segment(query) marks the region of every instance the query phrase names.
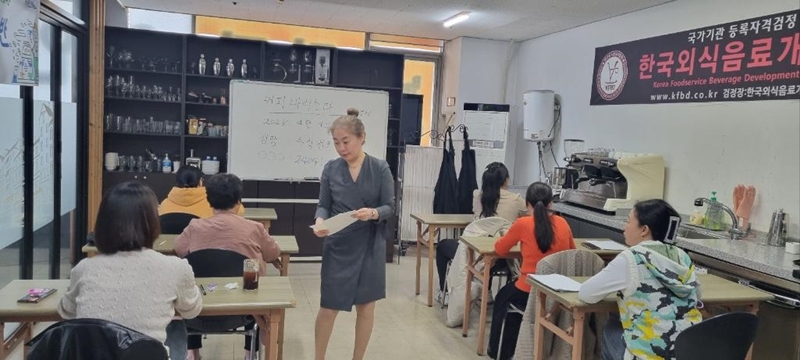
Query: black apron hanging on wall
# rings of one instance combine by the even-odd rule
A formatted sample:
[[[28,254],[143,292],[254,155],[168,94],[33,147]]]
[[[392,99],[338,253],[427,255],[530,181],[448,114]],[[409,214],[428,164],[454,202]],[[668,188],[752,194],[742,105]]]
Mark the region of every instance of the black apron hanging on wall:
[[[457,193],[457,181],[455,169],[454,158],[455,152],[452,141],[452,135],[449,130],[445,132],[445,137],[443,145],[443,157],[438,179],[434,191],[435,193],[433,207],[434,214],[455,214],[459,213]],[[447,135],[450,135],[449,144],[450,151],[447,150]]]
[[[473,205],[473,192],[478,189],[476,174],[476,159],[475,151],[470,148],[467,129],[464,126],[463,133],[464,147],[462,151],[461,163],[461,167],[458,179],[458,188],[457,192],[459,213],[466,214],[473,214],[472,203]]]

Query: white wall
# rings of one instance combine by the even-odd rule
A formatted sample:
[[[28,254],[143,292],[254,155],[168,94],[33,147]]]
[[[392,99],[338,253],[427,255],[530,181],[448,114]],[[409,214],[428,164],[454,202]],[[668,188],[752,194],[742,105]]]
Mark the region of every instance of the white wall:
[[[443,120],[449,120],[448,114],[456,112],[461,108],[458,104],[451,106],[447,106],[447,97],[455,97],[457,101],[460,100],[459,90],[461,62],[462,38],[458,38],[445,43],[443,55],[443,68],[442,87],[440,104],[442,113],[437,118],[441,119],[436,129],[441,130],[446,124],[441,120],[444,113],[448,118]]]
[[[446,43],[444,54],[444,72],[442,94],[442,111],[448,119],[454,114],[451,124],[455,125],[463,123],[463,103],[475,103],[506,104],[503,88],[508,88],[506,81],[506,67],[509,63],[512,48],[510,42],[462,37]],[[514,151],[513,144],[507,144],[505,163],[513,174]],[[456,159],[456,170],[460,170],[460,150],[463,146],[460,135],[456,135],[455,146],[457,150]],[[450,107],[446,106],[446,97],[456,97],[456,105]],[[479,179],[483,169],[477,168]],[[445,125],[443,120],[439,129]],[[513,108],[510,117],[514,116]]]
[[[105,20],[107,26],[120,27],[128,27],[128,12],[127,8],[123,7],[121,3],[117,0],[107,0],[106,3]]]
[[[164,32],[169,32],[186,34],[190,34],[194,33],[193,15],[165,12],[131,8],[128,11],[128,27],[145,30],[152,30]]]
[[[481,103],[500,104],[504,103],[503,94],[503,88],[505,84],[505,68],[507,61],[508,43],[501,41],[467,38],[463,38],[461,48],[460,72],[458,110],[463,110],[463,103]]]
[[[797,0],[752,1],[748,0],[680,0],[668,4],[524,42],[515,57],[511,78],[516,79],[517,85],[509,100],[518,106],[524,91],[532,89],[551,89],[562,97],[563,129],[555,145],[558,159],[563,158],[561,138],[584,138],[588,147],[608,147],[626,151],[661,153],[667,161],[666,199],[682,213],[690,213],[693,209],[693,198],[707,195],[712,190],[718,191],[720,200],[728,205],[732,204],[732,189],[737,184],[754,184],[759,191],[751,219],[754,229],[765,230],[769,226],[770,216],[775,209],[784,208],[790,221],[789,236],[798,237],[800,214],[800,160],[800,102],[795,100],[646,105],[589,106],[595,47],[602,46],[796,9],[799,5]],[[516,140],[516,165],[515,184],[528,183],[538,179],[537,157],[534,144]],[[521,119],[516,118],[517,140],[523,131]],[[552,156],[545,156],[546,168],[553,168]]]

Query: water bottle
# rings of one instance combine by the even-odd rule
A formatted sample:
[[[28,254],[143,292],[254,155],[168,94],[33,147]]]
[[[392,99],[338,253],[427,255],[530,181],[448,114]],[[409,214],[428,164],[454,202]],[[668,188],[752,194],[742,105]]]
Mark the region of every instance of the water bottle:
[[[169,158],[168,153],[167,153],[162,161],[162,172],[165,173],[172,173],[173,169],[172,166],[172,162]]]

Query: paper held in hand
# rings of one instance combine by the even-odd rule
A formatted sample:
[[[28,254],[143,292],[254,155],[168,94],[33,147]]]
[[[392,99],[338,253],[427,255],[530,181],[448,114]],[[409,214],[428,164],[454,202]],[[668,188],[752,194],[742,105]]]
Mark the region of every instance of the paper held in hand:
[[[553,290],[561,292],[576,292],[580,290],[581,285],[582,284],[568,277],[558,274],[539,275],[535,274],[529,274],[528,276],[532,279],[540,283]]]
[[[342,213],[328,219],[319,224],[310,226],[314,231],[327,230],[329,235],[333,235],[358,220],[352,216],[356,211],[350,211],[348,212]]]

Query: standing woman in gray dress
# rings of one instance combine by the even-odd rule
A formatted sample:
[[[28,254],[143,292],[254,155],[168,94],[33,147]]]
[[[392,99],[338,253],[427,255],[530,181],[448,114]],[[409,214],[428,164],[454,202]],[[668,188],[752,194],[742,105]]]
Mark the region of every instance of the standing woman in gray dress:
[[[328,162],[322,172],[318,207],[315,215],[317,224],[332,216],[354,210],[353,217],[359,220],[333,235],[324,230],[314,232],[319,237],[324,237],[321,277],[321,300],[315,326],[315,354],[317,360],[324,360],[336,317],[339,311],[350,311],[355,304],[357,315],[353,360],[363,359],[373,328],[375,301],[385,298],[386,220],[394,214],[394,191],[393,178],[387,162],[369,155],[363,151],[366,135],[363,122],[359,119],[357,110],[349,109],[346,116],[339,117],[332,123],[330,129],[339,158]]]

